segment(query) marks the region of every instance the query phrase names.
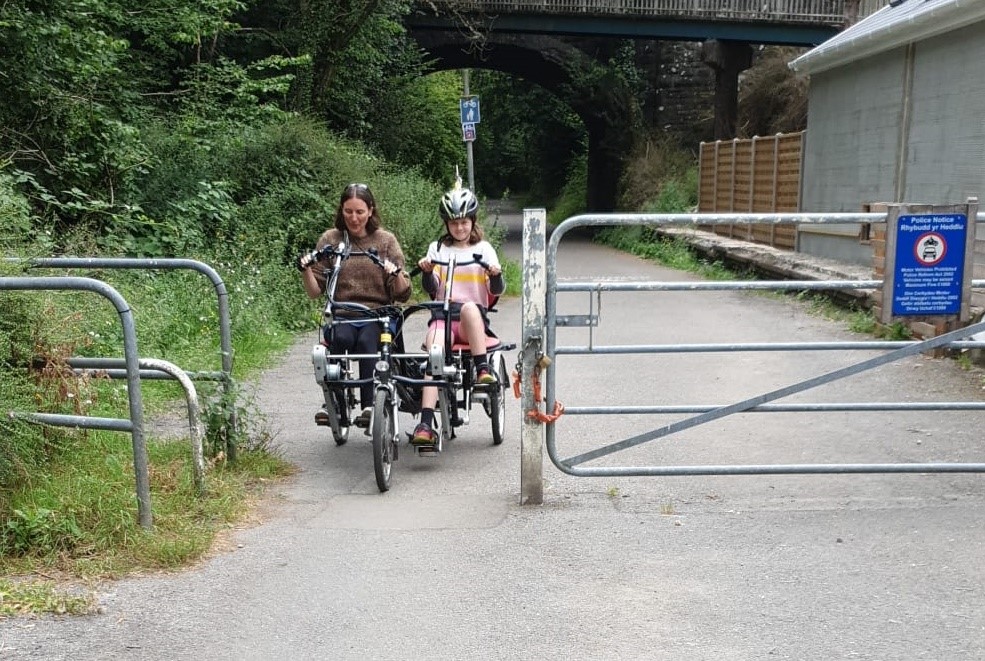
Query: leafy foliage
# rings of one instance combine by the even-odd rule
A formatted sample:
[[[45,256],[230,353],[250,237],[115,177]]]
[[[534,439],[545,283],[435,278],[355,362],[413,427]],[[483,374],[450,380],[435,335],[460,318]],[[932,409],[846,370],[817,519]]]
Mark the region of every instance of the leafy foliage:
[[[587,133],[582,121],[565,101],[540,87],[513,79],[501,73],[482,70],[473,77],[475,90],[484,99],[482,120],[475,145],[475,161],[477,188],[495,197],[501,196],[504,191],[520,192],[531,197],[553,201],[572,170],[586,152]]]
[[[620,204],[622,208],[643,210],[649,212],[671,212],[688,210],[697,204],[697,179],[696,158],[691,152],[680,147],[673,138],[664,134],[655,134],[636,146],[620,185],[622,193]]]
[[[743,74],[740,82],[738,129],[739,137],[763,136],[805,130],[807,121],[807,78],[792,71],[786,64],[805,50],[789,47],[774,47],[765,47],[760,52],[753,67]]]

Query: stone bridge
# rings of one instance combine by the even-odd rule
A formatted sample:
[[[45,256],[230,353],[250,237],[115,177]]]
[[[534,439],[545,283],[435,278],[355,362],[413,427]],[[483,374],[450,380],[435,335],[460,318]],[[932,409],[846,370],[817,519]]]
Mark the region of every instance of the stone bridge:
[[[646,102],[649,108],[639,108],[636,91],[626,89],[619,79],[599,74],[615,46],[630,38],[637,44],[638,66],[647,73],[649,86],[657,96],[666,85],[664,47],[681,42],[701,42],[701,60],[706,64],[710,99],[708,113],[714,116],[712,133],[702,138],[734,138],[737,113],[738,74],[752,63],[752,45],[771,44],[813,46],[830,37],[859,17],[859,0],[430,0],[419,3],[405,23],[413,38],[435,59],[435,70],[481,68],[502,71],[540,85],[564,100],[583,119],[589,138],[588,165],[588,206],[591,211],[609,211],[615,208],[617,185],[627,156],[636,142],[645,117],[650,127],[666,126],[665,117],[653,110],[665,105],[659,97]]]

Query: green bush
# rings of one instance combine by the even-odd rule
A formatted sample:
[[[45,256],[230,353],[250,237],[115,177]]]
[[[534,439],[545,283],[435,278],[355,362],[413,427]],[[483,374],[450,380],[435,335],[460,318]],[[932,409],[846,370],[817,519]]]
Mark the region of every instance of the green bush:
[[[0,169],[0,245],[15,245],[23,243],[29,236],[31,229],[30,209],[27,199],[17,189],[14,177]]]
[[[560,195],[553,209],[549,210],[548,217],[548,224],[559,224],[569,217],[583,213],[587,206],[587,155],[576,156],[568,173],[567,179]]]
[[[73,550],[82,533],[73,515],[45,508],[26,509],[15,509],[6,523],[0,530],[0,554],[21,556],[26,555],[43,555],[59,552],[69,552]]]
[[[691,167],[684,172],[682,176],[669,178],[661,182],[656,198],[644,203],[641,210],[646,213],[686,213],[696,210],[698,198],[698,171],[696,167]]]

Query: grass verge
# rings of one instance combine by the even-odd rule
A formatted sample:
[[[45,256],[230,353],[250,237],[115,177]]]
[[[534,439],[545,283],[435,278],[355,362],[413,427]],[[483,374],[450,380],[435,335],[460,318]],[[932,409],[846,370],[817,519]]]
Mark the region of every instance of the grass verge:
[[[5,598],[2,614],[69,613],[85,612],[95,602],[90,594],[80,594],[77,589],[66,595],[49,578],[55,576],[83,582],[116,578],[147,571],[172,570],[192,564],[209,554],[221,534],[247,519],[268,483],[291,474],[295,469],[268,449],[241,452],[235,465],[213,460],[207,472],[207,493],[199,495],[194,486],[188,443],[180,440],[148,442],[153,528],[147,531],[138,525],[131,446],[128,434],[90,433],[55,463],[49,474],[40,476],[27,488],[15,493],[10,504],[13,515],[2,528],[0,573],[8,578],[1,589]]]

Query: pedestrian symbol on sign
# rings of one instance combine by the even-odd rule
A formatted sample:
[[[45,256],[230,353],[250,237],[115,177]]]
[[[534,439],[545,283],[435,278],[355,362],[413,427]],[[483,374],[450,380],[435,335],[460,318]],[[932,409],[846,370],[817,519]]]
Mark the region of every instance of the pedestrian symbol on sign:
[[[475,125],[471,123],[463,123],[462,127],[463,133],[463,140],[467,142],[475,141]]]

